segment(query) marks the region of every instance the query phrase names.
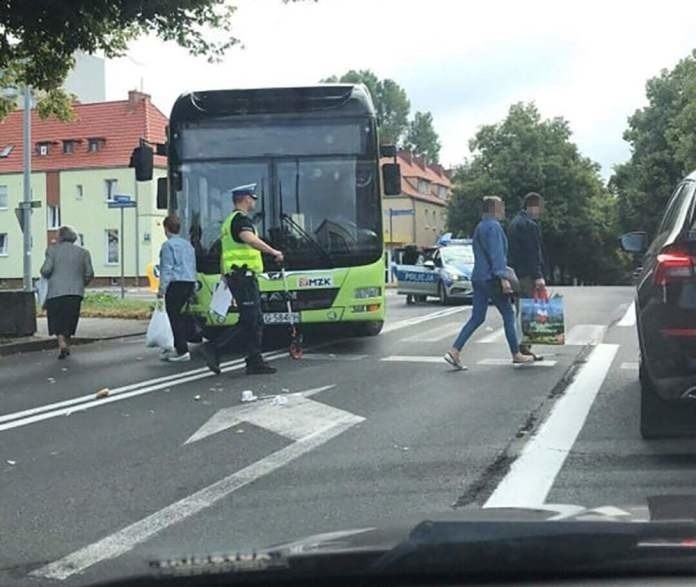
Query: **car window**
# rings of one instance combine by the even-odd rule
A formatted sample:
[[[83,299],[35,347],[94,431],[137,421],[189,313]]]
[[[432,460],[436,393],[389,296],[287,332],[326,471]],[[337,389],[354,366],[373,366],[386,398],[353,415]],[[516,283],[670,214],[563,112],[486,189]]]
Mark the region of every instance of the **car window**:
[[[681,212],[684,206],[693,190],[693,182],[683,182],[677,189],[671,198],[669,202],[662,220],[658,229],[658,236],[672,231],[678,218],[681,216]]]

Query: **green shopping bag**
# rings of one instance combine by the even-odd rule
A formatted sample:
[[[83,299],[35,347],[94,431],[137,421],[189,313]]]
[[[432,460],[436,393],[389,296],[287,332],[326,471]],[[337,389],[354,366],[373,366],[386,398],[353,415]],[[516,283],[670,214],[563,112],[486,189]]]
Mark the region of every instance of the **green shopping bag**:
[[[521,340],[522,344],[531,345],[563,345],[565,341],[565,330],[563,297],[557,294],[548,299],[536,299],[524,298],[520,299],[520,319],[522,335]]]

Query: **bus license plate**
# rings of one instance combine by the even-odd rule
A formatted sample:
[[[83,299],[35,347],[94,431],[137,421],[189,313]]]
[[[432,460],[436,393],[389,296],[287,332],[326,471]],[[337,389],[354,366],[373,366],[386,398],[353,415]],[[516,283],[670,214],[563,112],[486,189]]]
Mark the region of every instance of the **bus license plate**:
[[[291,314],[286,312],[277,312],[275,313],[267,313],[263,314],[264,324],[289,324],[290,322]],[[300,321],[300,317],[298,313],[292,313],[292,319],[294,323],[298,323]]]

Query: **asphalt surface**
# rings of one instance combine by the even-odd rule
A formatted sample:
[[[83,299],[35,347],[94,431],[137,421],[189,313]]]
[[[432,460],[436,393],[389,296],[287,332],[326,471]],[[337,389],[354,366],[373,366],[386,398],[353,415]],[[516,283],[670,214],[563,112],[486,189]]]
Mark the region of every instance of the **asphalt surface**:
[[[307,340],[307,358],[295,362],[286,355],[283,336],[269,336],[269,356],[280,372],[268,377],[245,377],[232,356],[228,374],[211,376],[196,353],[191,364],[162,364],[139,336],[77,347],[69,361],[56,361],[54,351],[20,354],[0,363],[0,585],[88,585],[104,579],[145,572],[151,559],[252,549],[325,531],[387,525],[401,517],[484,505],[505,481],[527,486],[529,479],[513,465],[535,432],[560,415],[553,412],[586,364],[593,367],[603,351],[610,353],[587,415],[575,414],[578,437],[570,436],[547,493],[535,496],[542,501],[594,506],[641,501],[655,493],[688,493],[694,477],[696,442],[680,440],[646,443],[638,435],[637,347],[634,327],[619,325],[633,298],[632,288],[570,288],[559,290],[565,295],[567,346],[542,348],[547,362],[529,368],[512,368],[501,330],[501,321],[495,310],[462,353],[469,372],[453,372],[439,359],[470,312],[467,306],[443,308],[434,303],[407,307],[400,296],[388,295],[389,315],[384,333],[372,339],[314,335]],[[245,405],[239,401],[244,390],[252,391],[260,400]],[[98,401],[94,394],[107,387],[110,395]]]

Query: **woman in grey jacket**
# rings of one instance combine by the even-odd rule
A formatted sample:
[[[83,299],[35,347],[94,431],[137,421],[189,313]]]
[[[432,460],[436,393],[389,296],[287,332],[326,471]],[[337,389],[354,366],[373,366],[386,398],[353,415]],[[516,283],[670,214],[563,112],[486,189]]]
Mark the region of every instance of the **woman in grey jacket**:
[[[76,332],[85,286],[93,279],[94,275],[90,254],[86,249],[74,244],[78,237],[71,228],[64,226],[59,229],[59,242],[47,248],[44,262],[40,272],[42,276],[48,280],[48,286],[45,305],[47,313],[49,334],[57,336],[60,353],[58,359],[64,359],[70,355],[70,338]]]

